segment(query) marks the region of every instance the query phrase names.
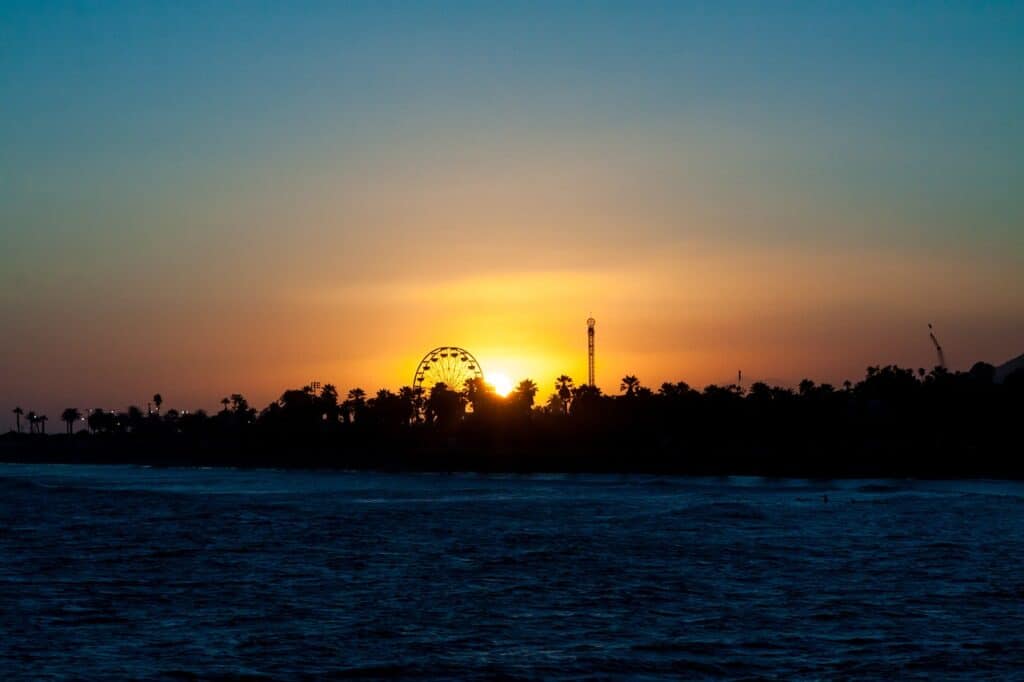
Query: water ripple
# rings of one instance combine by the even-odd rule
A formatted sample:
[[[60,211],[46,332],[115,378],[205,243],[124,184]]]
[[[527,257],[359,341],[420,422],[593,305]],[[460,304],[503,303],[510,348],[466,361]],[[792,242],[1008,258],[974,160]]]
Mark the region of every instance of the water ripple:
[[[864,481],[838,483],[608,476],[505,477],[29,466],[0,465],[0,672],[4,679],[531,679],[972,678],[1021,679],[1024,668],[1024,579],[1024,487],[1013,483]]]

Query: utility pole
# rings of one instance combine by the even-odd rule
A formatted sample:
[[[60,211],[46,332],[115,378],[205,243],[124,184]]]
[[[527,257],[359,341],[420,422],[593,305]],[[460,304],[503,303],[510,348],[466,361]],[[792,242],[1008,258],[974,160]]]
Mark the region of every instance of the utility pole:
[[[595,326],[596,322],[594,318],[590,317],[587,321],[588,332],[588,383],[592,388],[595,384]]]

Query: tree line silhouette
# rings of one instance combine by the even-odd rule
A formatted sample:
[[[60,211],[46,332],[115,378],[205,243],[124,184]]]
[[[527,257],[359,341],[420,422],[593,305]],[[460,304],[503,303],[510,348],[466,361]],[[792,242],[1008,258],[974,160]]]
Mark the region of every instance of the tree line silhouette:
[[[47,417],[15,407],[16,429],[0,439],[0,457],[10,460],[124,462],[165,464],[508,471],[599,471],[806,476],[1022,476],[1024,470],[1019,451],[1019,424],[1024,401],[1024,371],[1018,371],[997,384],[993,366],[979,362],[967,372],[912,370],[891,365],[869,367],[863,380],[837,387],[804,379],[795,390],[757,382],[746,388],[734,384],[694,389],[685,382],[665,383],[655,390],[631,374],[622,378],[617,395],[605,395],[599,388],[559,375],[548,398],[538,405],[539,386],[527,378],[505,397],[478,378],[459,388],[438,384],[426,391],[403,386],[396,393],[384,388],[372,396],[357,387],[342,396],[334,385],[290,389],[260,411],[252,407],[241,393],[223,397],[220,412],[166,410],[158,393],[146,410],[134,405],[122,412],[68,408],[61,414],[66,433],[46,436]],[[74,425],[83,420],[88,428],[75,432]]]

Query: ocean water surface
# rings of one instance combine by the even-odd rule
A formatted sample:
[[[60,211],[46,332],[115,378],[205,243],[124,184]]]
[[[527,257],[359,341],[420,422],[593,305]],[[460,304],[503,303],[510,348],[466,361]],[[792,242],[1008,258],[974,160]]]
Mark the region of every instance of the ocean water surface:
[[[923,482],[665,478],[632,476],[489,476],[0,464],[0,679],[232,679],[417,678],[421,679],[928,678],[1024,679],[1024,484],[986,481]]]

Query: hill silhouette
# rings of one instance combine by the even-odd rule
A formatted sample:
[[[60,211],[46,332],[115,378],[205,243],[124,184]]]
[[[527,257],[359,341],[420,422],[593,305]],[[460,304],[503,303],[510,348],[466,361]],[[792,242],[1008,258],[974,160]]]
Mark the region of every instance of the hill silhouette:
[[[995,368],[995,380],[1000,383],[1004,382],[1013,373],[1024,369],[1024,354],[1021,355]]]

